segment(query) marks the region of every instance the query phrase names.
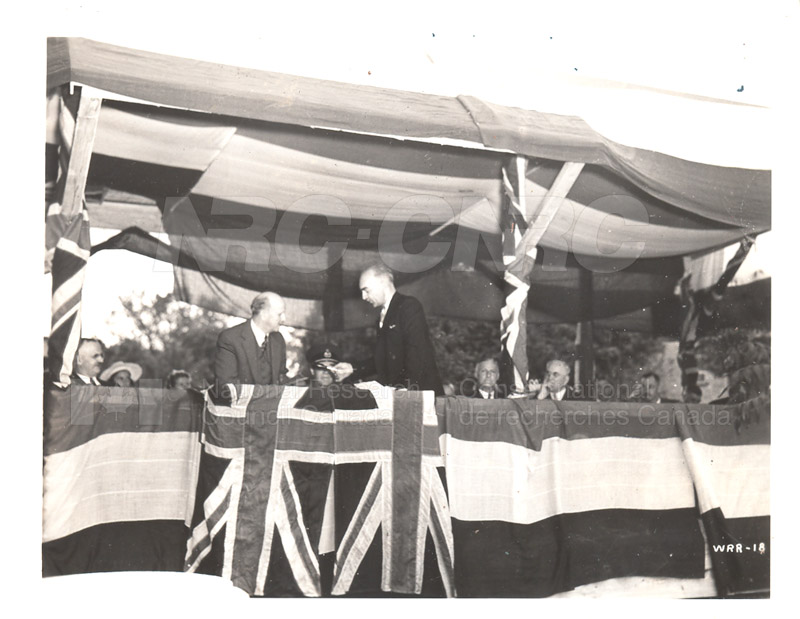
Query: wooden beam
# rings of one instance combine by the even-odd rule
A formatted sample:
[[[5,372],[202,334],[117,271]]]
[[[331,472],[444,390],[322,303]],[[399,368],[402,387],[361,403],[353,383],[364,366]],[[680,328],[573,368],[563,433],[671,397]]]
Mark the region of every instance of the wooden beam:
[[[81,95],[70,148],[70,155],[62,204],[62,214],[68,218],[72,218],[81,212],[83,203],[87,176],[91,158],[101,103],[101,99],[86,97]],[[64,113],[69,113],[64,109]]]
[[[525,254],[533,258],[537,246],[575,182],[584,167],[584,163],[564,162],[555,180],[541,201],[536,214],[532,219],[527,230],[517,246],[515,262],[520,261]]]
[[[327,269],[327,277],[322,301],[324,325],[325,332],[337,331],[344,331],[343,289],[343,269],[342,264],[343,260],[341,258]]]
[[[593,281],[593,272],[579,265],[579,301],[581,305],[581,314],[584,320],[578,322],[576,330],[576,354],[574,382],[575,386],[581,385],[585,390],[594,380],[593,324],[591,318],[592,313]]]

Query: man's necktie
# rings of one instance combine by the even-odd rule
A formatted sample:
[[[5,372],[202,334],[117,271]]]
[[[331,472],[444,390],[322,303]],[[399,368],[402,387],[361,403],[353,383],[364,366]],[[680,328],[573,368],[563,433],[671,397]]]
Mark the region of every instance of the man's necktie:
[[[268,354],[268,347],[269,337],[265,336],[260,348],[260,355],[262,358],[266,358]]]

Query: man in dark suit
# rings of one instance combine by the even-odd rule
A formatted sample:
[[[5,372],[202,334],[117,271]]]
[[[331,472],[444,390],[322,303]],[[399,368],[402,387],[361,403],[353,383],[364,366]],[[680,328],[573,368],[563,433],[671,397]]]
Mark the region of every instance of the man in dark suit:
[[[666,398],[662,398],[660,394],[660,376],[651,370],[642,374],[641,381],[635,388],[637,392],[632,399],[650,403],[676,403],[677,400]]]
[[[101,385],[98,379],[104,360],[104,346],[99,340],[92,338],[82,338],[79,343],[73,365],[73,372],[70,378],[72,384],[84,384]]]
[[[218,337],[214,367],[217,391],[227,384],[279,384],[285,381],[286,367],[286,346],[284,338],[278,331],[285,318],[285,304],[280,296],[272,292],[265,292],[256,296],[251,303],[252,316],[250,320],[222,331]]]
[[[561,360],[554,359],[547,362],[545,376],[540,386],[538,385],[538,381],[532,381],[530,388],[535,391],[538,386],[538,393],[536,397],[538,400],[549,399],[558,401],[567,400],[573,400],[577,399],[572,388],[568,384],[570,379],[571,369],[567,363]]]
[[[480,361],[476,364],[475,371],[476,387],[469,395],[469,397],[487,399],[497,399],[503,397],[502,392],[498,384],[499,374],[499,365],[496,359],[492,358],[488,358]]]
[[[356,379],[376,374],[378,382],[384,385],[412,390],[432,390],[438,395],[444,395],[442,383],[435,359],[433,346],[422,306],[416,298],[398,293],[395,288],[392,271],[380,263],[370,267],[362,272],[359,283],[363,299],[376,308],[380,308],[374,357],[354,367],[348,363],[340,363],[335,368],[341,379],[352,373]]]

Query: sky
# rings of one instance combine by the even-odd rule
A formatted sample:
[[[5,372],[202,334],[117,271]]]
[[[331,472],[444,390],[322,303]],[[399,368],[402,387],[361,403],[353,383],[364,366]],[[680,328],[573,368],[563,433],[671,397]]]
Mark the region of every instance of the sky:
[[[723,119],[701,117],[712,131],[736,131],[756,145],[734,155],[770,161],[791,128],[796,107],[797,9],[796,2],[674,1],[659,4],[636,2],[446,3],[395,3],[380,9],[376,3],[259,3],[230,0],[202,9],[198,3],[163,2],[112,3],[89,1],[41,2],[28,8],[32,13],[9,22],[14,31],[1,42],[4,59],[11,59],[5,75],[21,98],[6,97],[6,116],[25,137],[12,140],[14,158],[32,164],[8,168],[16,181],[5,206],[8,213],[41,195],[45,36],[78,36],[149,51],[311,77],[447,95],[470,94],[501,104],[584,115],[593,127],[623,142],[632,137],[652,139],[665,150],[686,146],[686,135],[660,136],[644,113],[662,113],[651,90],[637,90],[633,107],[618,104],[627,84],[775,108],[777,121],[770,136],[754,135],[749,127],[726,124]],[[49,293],[41,282],[43,223],[38,208],[19,211],[25,235],[6,227],[12,252],[9,282],[9,348],[20,353],[11,360],[22,367],[40,367],[41,334],[49,320]],[[122,252],[105,252],[104,262],[90,267],[86,291],[86,325],[92,334],[103,334],[103,315],[110,315],[119,296],[140,291],[168,291],[172,285],[171,273],[140,257],[111,257]],[[136,580],[106,576],[35,585],[32,599],[81,599],[86,595],[113,605],[115,616],[128,616],[125,600],[139,592],[182,591],[189,597],[219,583],[147,580],[136,590]],[[774,243],[784,251],[792,246],[788,178],[797,177],[789,161],[775,159]],[[25,524],[34,534],[18,554],[26,569],[36,571],[38,521]],[[39,482],[13,486],[12,494],[35,505],[41,499]],[[722,154],[712,152],[714,140],[689,140],[698,160]],[[34,449],[21,455],[20,465],[38,470],[41,455]],[[774,288],[775,307],[793,307],[790,291]],[[792,268],[792,260],[774,260],[778,250],[766,249],[773,270]],[[792,354],[791,345],[775,341],[774,356]],[[776,494],[774,507],[788,509]],[[782,575],[776,571],[773,583],[778,588]],[[38,404],[28,411],[38,418]]]

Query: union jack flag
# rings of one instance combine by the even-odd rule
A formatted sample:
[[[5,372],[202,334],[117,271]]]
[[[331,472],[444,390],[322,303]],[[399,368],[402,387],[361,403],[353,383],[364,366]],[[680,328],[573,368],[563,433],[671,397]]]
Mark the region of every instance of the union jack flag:
[[[52,315],[50,336],[48,342],[48,354],[51,379],[63,388],[69,384],[73,360],[79,343],[81,331],[81,307],[82,289],[91,248],[89,219],[83,198],[84,177],[73,181],[79,184],[78,189],[69,188],[80,197],[77,207],[68,212],[62,207],[67,189],[70,160],[76,135],[76,119],[63,98],[56,95],[52,98],[52,108],[58,108],[58,149],[59,161],[57,182],[46,185],[46,202],[53,200],[46,208],[45,272],[52,272]],[[81,114],[96,115],[100,104],[95,100],[81,101]],[[87,137],[82,134],[93,131],[90,121],[79,138],[91,143],[94,135]],[[89,156],[82,152],[81,157]]]
[[[330,389],[289,386],[243,386],[233,402],[217,402],[207,397],[202,439],[203,449],[192,533],[187,546],[185,571],[217,573],[252,595],[288,595],[321,596],[324,590],[320,556],[336,549],[330,586],[332,595],[343,595],[360,589],[353,584],[371,574],[380,574],[380,591],[404,594],[423,594],[424,570],[437,567],[445,595],[455,596],[453,573],[453,538],[447,496],[437,468],[443,467],[433,392],[404,392],[372,384],[366,390],[339,384]],[[378,570],[358,568],[373,561],[379,562]]]

